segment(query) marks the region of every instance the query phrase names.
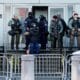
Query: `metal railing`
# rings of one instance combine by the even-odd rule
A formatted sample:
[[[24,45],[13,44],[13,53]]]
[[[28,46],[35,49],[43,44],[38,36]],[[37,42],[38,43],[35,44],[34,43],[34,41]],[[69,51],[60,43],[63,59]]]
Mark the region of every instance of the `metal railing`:
[[[50,53],[46,54],[35,54],[34,68],[35,76],[35,80],[66,80],[66,78],[69,80],[71,79],[71,56],[73,55],[68,55],[66,56],[61,54],[55,53],[57,54],[53,53],[48,54]],[[8,53],[4,54],[6,55],[0,56],[0,80],[8,80],[9,78],[13,80],[21,80],[21,55],[23,54],[16,54],[18,53],[14,54],[6,54]]]
[[[17,80],[21,80],[16,78],[20,78],[21,76],[21,54],[5,54],[2,56],[0,56],[0,80],[10,80],[8,79]],[[12,79],[15,78],[17,79]]]
[[[35,80],[47,80],[45,79],[50,80],[56,80],[54,79],[58,80],[62,80],[63,73],[63,69],[62,56],[61,54],[38,54],[40,55],[36,55],[34,65],[35,63],[34,67],[35,65]]]
[[[0,80],[7,80],[9,73],[8,75],[9,71],[9,67],[8,58],[5,56],[0,56]]]

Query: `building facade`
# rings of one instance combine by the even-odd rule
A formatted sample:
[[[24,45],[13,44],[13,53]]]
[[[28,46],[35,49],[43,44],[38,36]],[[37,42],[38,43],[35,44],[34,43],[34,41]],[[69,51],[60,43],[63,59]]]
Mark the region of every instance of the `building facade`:
[[[52,16],[59,13],[60,15],[61,13],[61,17],[66,21],[67,24],[69,17],[71,17],[73,11],[79,12],[78,13],[80,16],[80,0],[61,0],[63,1],[59,0],[0,0],[0,27],[1,25],[0,34],[0,46],[7,45],[5,44],[9,43],[10,40],[8,39],[10,39],[8,34],[7,33],[10,28],[8,25],[8,21],[12,18],[14,14],[17,14],[18,15],[20,19],[24,20],[27,15],[29,11],[33,11],[34,14],[37,19],[42,13],[45,17],[46,15],[46,17],[48,21],[48,26],[50,26],[50,22],[52,18]],[[49,30],[49,27],[48,28]]]

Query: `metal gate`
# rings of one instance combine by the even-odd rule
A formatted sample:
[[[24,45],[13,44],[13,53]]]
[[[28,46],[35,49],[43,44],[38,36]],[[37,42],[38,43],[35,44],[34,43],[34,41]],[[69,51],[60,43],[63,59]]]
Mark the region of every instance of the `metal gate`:
[[[72,64],[71,57],[74,55],[70,54],[65,56],[64,57],[64,69],[63,72],[64,70],[63,74],[64,74],[63,80],[71,80],[71,62]]]
[[[15,80],[20,80],[21,78],[21,55],[17,54],[6,54],[2,56],[0,56],[0,80],[10,80],[8,79]]]
[[[35,80],[62,80],[63,78],[63,66],[62,55],[60,54],[38,54],[40,55],[36,55],[35,61],[34,65],[35,63]]]
[[[0,80],[7,80],[8,79],[9,71],[8,73],[9,68],[9,64],[8,59],[6,56],[0,56]]]
[[[55,54],[52,53],[48,54],[41,54],[35,55],[34,65],[35,79],[36,80],[71,80],[71,57],[72,55],[63,56],[62,54]],[[5,54],[4,56],[0,56],[0,80],[10,80],[8,79],[15,80],[21,80],[21,54]]]

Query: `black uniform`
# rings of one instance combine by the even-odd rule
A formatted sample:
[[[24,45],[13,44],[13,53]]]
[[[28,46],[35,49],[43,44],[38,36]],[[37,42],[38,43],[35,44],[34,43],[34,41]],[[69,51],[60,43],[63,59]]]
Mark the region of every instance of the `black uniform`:
[[[39,26],[40,38],[41,49],[46,49],[47,38],[48,34],[48,23],[45,17],[43,16],[42,15],[39,22]]]
[[[38,54],[39,52],[39,47],[40,49],[39,44],[39,28],[37,22],[33,22],[32,25],[31,29],[30,27],[30,33],[29,31],[30,37],[30,54]]]
[[[25,31],[29,32],[31,27],[33,26],[31,24],[35,21],[37,20],[33,17],[33,16],[31,12],[27,15],[29,16],[25,19],[24,25],[25,27]],[[26,41],[26,49],[28,49],[28,46],[30,42],[30,35],[26,35],[25,37]]]

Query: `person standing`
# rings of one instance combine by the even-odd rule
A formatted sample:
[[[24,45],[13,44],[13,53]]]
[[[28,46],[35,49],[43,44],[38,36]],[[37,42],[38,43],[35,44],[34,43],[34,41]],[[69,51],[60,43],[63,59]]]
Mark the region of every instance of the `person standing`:
[[[70,47],[71,51],[74,45],[75,36],[77,39],[77,45],[79,50],[80,48],[80,18],[78,17],[78,13],[74,13],[73,17],[71,19],[70,18],[68,22],[70,30]]]
[[[41,49],[46,49],[47,40],[48,34],[48,21],[45,19],[47,18],[42,15],[40,15],[39,27],[40,39]]]
[[[29,32],[31,27],[33,26],[31,25],[36,19],[34,17],[32,12],[30,12],[29,11],[28,16],[25,20],[24,22],[25,32]],[[30,43],[30,35],[28,34],[29,35],[25,35],[25,36],[26,44],[25,42],[26,46],[26,50],[27,50]]]
[[[30,54],[38,54],[39,52],[40,47],[39,44],[39,34],[40,36],[38,23],[39,22],[35,21],[32,23],[32,28],[31,26],[29,34],[30,36],[30,43],[29,48]]]
[[[16,39],[16,49],[19,49],[20,36],[20,35],[22,32],[21,27],[20,29],[21,23],[17,16],[15,14],[14,17],[9,21],[8,26],[11,26],[11,31],[9,33],[11,36],[11,49],[14,49],[14,42]]]
[[[50,31],[51,43],[51,47],[54,48],[62,48],[63,44],[62,46],[63,37],[62,34],[63,30],[63,26],[61,20],[59,19],[58,18],[55,14],[53,17],[53,20],[51,20]]]

